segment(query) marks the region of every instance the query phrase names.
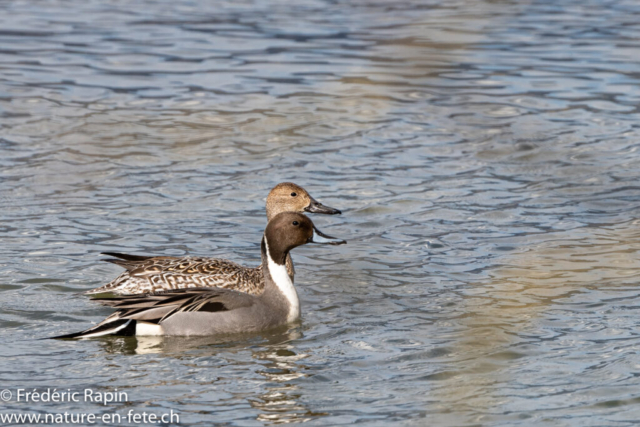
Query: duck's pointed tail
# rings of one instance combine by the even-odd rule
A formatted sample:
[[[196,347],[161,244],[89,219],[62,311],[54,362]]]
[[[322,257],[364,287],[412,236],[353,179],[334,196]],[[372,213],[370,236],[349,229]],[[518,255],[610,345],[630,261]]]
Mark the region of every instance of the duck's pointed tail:
[[[80,332],[63,335],[52,337],[49,339],[83,339],[92,338],[109,335],[128,336],[135,336],[136,330],[136,325],[137,321],[133,319],[118,319],[108,322],[103,322],[91,328]]]

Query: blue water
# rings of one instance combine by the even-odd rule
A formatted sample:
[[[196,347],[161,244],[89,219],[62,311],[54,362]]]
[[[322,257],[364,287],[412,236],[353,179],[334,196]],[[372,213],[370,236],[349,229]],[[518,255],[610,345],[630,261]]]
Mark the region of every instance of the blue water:
[[[120,414],[127,425],[127,413],[179,414],[180,425],[257,426],[293,422],[311,425],[626,426],[640,420],[640,337],[637,330],[640,301],[640,129],[640,5],[630,1],[448,1],[216,1],[54,1],[44,2],[0,2],[0,389],[12,392],[0,414]],[[301,184],[317,199],[344,212],[340,217],[312,216],[319,229],[349,241],[345,247],[302,247],[293,254],[304,319],[285,332],[217,339],[101,339],[78,342],[34,340],[85,328],[111,313],[79,293],[114,279],[120,268],[101,262],[100,251],[146,254],[222,256],[251,266],[259,263],[259,243],[265,223],[264,200],[270,188],[284,180]],[[125,402],[17,402],[18,390],[53,390],[127,392]]]

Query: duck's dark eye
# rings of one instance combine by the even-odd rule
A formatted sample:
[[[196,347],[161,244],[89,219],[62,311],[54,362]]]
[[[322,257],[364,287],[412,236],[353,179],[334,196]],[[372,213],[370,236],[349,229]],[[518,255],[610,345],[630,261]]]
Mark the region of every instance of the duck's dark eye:
[[[293,192],[291,194],[292,197],[296,197],[297,195],[297,193]]]
[[[298,226],[299,224],[299,222],[297,221],[293,221],[293,223],[291,223],[295,226]]]

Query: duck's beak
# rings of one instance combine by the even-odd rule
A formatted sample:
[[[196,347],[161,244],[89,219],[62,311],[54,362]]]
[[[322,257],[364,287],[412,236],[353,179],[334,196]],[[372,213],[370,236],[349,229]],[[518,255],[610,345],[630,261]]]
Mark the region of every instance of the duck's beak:
[[[329,236],[321,232],[314,226],[313,229],[313,235],[308,241],[308,243],[326,244],[333,245],[339,245],[348,243],[344,240],[338,239],[334,237]]]
[[[308,206],[304,208],[304,211],[311,213],[327,214],[330,215],[341,214],[341,211],[324,205],[309,196],[310,198],[310,202]]]

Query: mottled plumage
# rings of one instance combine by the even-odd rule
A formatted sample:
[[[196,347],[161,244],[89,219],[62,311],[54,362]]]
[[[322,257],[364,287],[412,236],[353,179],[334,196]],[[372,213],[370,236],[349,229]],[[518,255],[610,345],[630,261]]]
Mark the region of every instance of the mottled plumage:
[[[262,267],[248,268],[227,260],[203,257],[138,257],[146,259],[133,260],[128,255],[113,253],[104,253],[119,258],[106,260],[127,269],[109,284],[87,292],[93,294],[111,292],[121,294],[143,294],[176,289],[217,287],[230,289],[251,294],[260,294],[264,286]]]
[[[251,268],[223,259],[200,257],[139,256],[115,253],[104,253],[117,258],[105,260],[121,266],[127,270],[108,284],[86,292],[86,294],[112,293],[122,295],[144,294],[175,289],[214,287],[230,289],[255,295],[262,294],[264,287],[262,266]],[[268,221],[281,212],[307,212],[329,214],[341,214],[339,210],[322,205],[314,199],[301,187],[292,183],[280,183],[272,189],[267,198],[266,207]],[[286,264],[287,272],[293,282],[295,272],[291,258],[287,255]]]

